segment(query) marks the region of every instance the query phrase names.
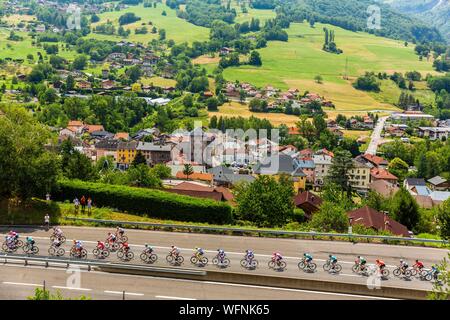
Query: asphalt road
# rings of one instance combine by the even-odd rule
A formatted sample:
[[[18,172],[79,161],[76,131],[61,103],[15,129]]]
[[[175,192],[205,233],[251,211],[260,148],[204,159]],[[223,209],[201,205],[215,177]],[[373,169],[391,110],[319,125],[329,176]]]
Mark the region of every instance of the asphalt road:
[[[382,258],[391,270],[390,278],[384,281],[382,285],[415,289],[429,290],[433,287],[431,283],[414,278],[410,280],[393,277],[392,271],[398,263],[400,258],[405,259],[412,265],[416,258],[421,259],[427,267],[447,256],[448,250],[432,248],[391,245],[329,241],[247,237],[155,231],[133,230],[125,230],[128,236],[131,249],[135,254],[135,259],[129,263],[143,264],[138,257],[143,248],[145,242],[153,246],[158,256],[157,266],[168,266],[165,258],[171,245],[175,245],[180,248],[185,261],[181,268],[200,268],[193,265],[188,261],[196,247],[201,247],[206,250],[206,254],[210,262],[215,255],[217,248],[223,248],[232,262],[230,266],[222,272],[250,272],[263,275],[281,275],[290,277],[367,284],[367,277],[355,274],[350,270],[357,255],[364,256],[369,264],[374,263],[375,259]],[[78,239],[83,241],[89,255],[88,259],[93,259],[92,251],[98,240],[104,240],[111,229],[106,228],[62,227],[63,231],[68,240],[64,246],[67,257],[71,244],[71,239]],[[27,228],[29,229],[15,229],[21,234],[21,238],[30,235],[34,237],[40,250],[40,255],[47,255],[47,250],[50,244],[49,237],[51,232],[47,232],[39,229]],[[316,273],[306,273],[298,269],[297,264],[301,255],[305,252],[312,254],[318,266]],[[245,249],[253,249],[260,266],[255,270],[246,270],[240,267],[239,262],[243,256]],[[287,262],[287,268],[282,272],[269,269],[267,263],[274,251],[280,252]],[[343,268],[339,274],[325,272],[321,267],[330,253],[336,255]],[[113,252],[107,261],[120,262]],[[204,270],[217,270],[217,266],[207,265]],[[6,233],[7,229],[0,229],[0,233]],[[23,253],[20,248],[18,253]]]
[[[84,295],[95,300],[123,300],[123,291],[125,291],[125,300],[145,299],[150,300],[278,300],[378,300],[382,298],[345,294],[256,286],[222,283],[153,277],[103,273],[103,272],[80,270],[78,281],[73,279],[74,273],[58,268],[45,268],[37,266],[28,266],[9,264],[0,266],[0,300],[21,300],[33,295],[36,287],[42,288],[45,280],[45,287],[53,293],[60,292],[64,298],[74,298]]]
[[[388,118],[387,116],[385,117],[380,117],[373,131],[371,136],[371,140],[367,149],[365,153],[367,154],[376,155],[377,151],[377,149],[382,140],[381,137],[381,133],[383,129],[385,122]]]

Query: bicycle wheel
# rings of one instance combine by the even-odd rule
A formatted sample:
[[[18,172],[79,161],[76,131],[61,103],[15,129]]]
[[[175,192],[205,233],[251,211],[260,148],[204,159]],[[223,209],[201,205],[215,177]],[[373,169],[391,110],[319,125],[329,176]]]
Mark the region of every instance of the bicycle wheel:
[[[275,267],[275,262],[272,260],[271,259],[268,263],[268,267],[272,269]]]
[[[182,264],[184,261],[184,257],[182,256],[178,256],[176,257],[176,261],[178,264]]]
[[[303,270],[305,267],[305,263],[302,261],[301,260],[298,264],[298,268],[301,270]]]
[[[2,245],[2,249],[3,251],[7,251],[8,249],[8,245],[7,247],[6,243],[3,243]]]
[[[67,240],[65,236],[61,236],[60,238],[60,242],[63,243],[67,241],[65,240]]]
[[[121,250],[117,252],[117,257],[122,260],[124,256],[124,252]]]
[[[32,249],[32,253],[36,255],[37,254],[39,253],[39,248],[36,246],[35,245]]]
[[[330,271],[331,267],[331,264],[327,262],[327,264],[326,262],[323,266],[324,271]]]
[[[412,275],[411,270],[406,270],[404,275],[406,278],[410,278]]]
[[[22,247],[23,252],[27,254],[29,253],[29,247],[30,246],[26,245]]]
[[[279,266],[278,264],[279,269],[285,270],[284,269],[286,268],[287,264],[285,261],[280,261]]]
[[[22,240],[17,240],[16,245],[18,247],[22,247],[24,244]]]
[[[120,242],[128,242],[128,237],[124,235],[125,236],[122,236],[120,240],[122,241]]]
[[[134,257],[134,253],[130,251],[129,251],[126,256],[127,260],[132,260]]]
[[[156,262],[158,258],[156,254],[151,254],[149,258],[148,262],[153,263],[155,263]]]
[[[108,258],[110,254],[109,250],[102,250],[102,252],[101,253],[104,258]]]
[[[149,256],[144,252],[140,254],[140,258],[143,262],[147,262],[147,261],[149,258]]]
[[[190,262],[195,265],[195,263],[196,265],[198,261],[197,257],[193,256],[190,258]]]
[[[352,267],[352,271],[355,273],[359,273],[357,272],[361,269],[360,268],[358,264],[354,264]]]
[[[88,254],[87,253],[87,252],[84,248],[81,252],[80,257],[82,259],[86,259]]]
[[[207,265],[209,260],[208,259],[207,257],[203,257],[201,260],[201,264],[203,265]]]
[[[247,268],[247,260],[245,259],[241,259],[240,263],[241,267],[246,268]]]
[[[66,251],[62,248],[58,248],[57,253],[56,251],[57,256],[64,256],[65,252]]]
[[[315,263],[311,262],[308,267],[310,271],[315,271],[317,267],[317,265]]]
[[[98,257],[100,253],[100,251],[96,248],[94,249],[93,250],[93,255],[96,257]]]
[[[254,259],[253,260],[252,259],[250,263],[250,267],[251,269],[255,269],[257,268],[259,263],[258,260]]]
[[[174,257],[173,256],[169,254],[169,255],[166,256],[166,261],[169,263],[173,263],[174,259]]]
[[[334,271],[338,273],[342,270],[342,266],[340,264],[336,264],[334,268]]]
[[[56,253],[56,249],[54,247],[50,247],[48,250],[48,252],[50,256],[54,256]]]
[[[230,259],[226,258],[224,258],[222,262],[222,266],[225,268],[227,268],[230,264],[231,263]]]
[[[411,274],[411,276],[418,276],[418,269],[414,268],[410,270]]]
[[[212,260],[212,264],[214,265],[218,265],[219,263],[219,259],[216,257],[215,256]]]
[[[395,270],[394,268],[393,275],[397,277],[398,277],[400,276],[402,272],[401,272],[400,268],[396,268]]]
[[[385,269],[382,269],[381,274],[382,276],[386,278],[387,277],[389,276],[389,270]]]

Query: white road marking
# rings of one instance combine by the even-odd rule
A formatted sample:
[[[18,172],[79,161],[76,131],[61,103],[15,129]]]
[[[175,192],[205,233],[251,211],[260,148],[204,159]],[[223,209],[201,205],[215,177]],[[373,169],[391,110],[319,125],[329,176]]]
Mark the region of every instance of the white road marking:
[[[10,282],[3,282],[3,284],[11,285],[28,286],[39,287],[43,287],[43,285],[41,284],[26,283]]]
[[[180,300],[195,300],[197,299],[191,298],[180,297],[168,296],[162,296],[158,295],[154,297],[157,298],[163,299]]]
[[[123,292],[117,291],[113,291],[105,290],[104,293],[108,293],[113,294],[123,295]],[[142,296],[144,296],[144,294],[140,293],[126,292],[125,290],[125,295]]]
[[[83,291],[92,291],[92,289],[84,288],[69,287],[59,286],[52,286],[53,288],[60,289],[74,290]]]

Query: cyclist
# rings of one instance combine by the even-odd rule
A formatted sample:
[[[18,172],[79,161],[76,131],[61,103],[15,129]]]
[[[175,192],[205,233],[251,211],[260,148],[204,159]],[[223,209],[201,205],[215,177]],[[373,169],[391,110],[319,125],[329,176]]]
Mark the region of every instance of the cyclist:
[[[13,250],[15,249],[16,245],[16,244],[13,237],[9,236],[6,236],[6,244],[8,248],[8,249]]]
[[[376,259],[376,264],[381,272],[381,270],[383,270],[386,266],[383,260],[379,259]]]
[[[331,265],[331,269],[334,269],[337,263],[337,259],[336,256],[330,254],[329,256],[329,260]]]
[[[196,252],[195,253],[196,258],[199,260],[201,260],[204,254],[204,252],[202,248],[197,248],[199,247],[195,248]]]
[[[125,254],[129,252],[128,251],[130,250],[130,248],[127,242],[124,242],[122,245],[123,250]]]
[[[178,257],[180,253],[180,251],[176,246],[172,245],[171,247],[170,254],[175,257]]]
[[[272,261],[274,261],[278,266],[280,262],[283,258],[282,255],[278,252],[273,252],[272,257]]]
[[[218,253],[217,255],[221,263],[223,263],[224,259],[226,256],[226,254],[224,250],[222,249],[217,249]]]
[[[76,251],[79,255],[81,252],[81,251],[83,248],[82,242],[79,240],[73,240],[75,249],[76,249]]]
[[[438,265],[432,265],[431,268],[431,270],[433,277],[434,280],[438,280],[438,276],[440,272],[437,266]]]
[[[29,247],[32,248],[33,248],[35,244],[35,240],[30,236],[28,236],[27,238],[26,236],[26,241],[27,245],[31,246]]]
[[[254,255],[253,250],[249,249],[247,249],[245,255],[245,259],[248,261],[250,261],[254,259]]]
[[[145,246],[144,253],[148,253],[149,254],[153,253],[154,250],[153,249],[150,245],[146,243]]]
[[[54,227],[53,230],[54,230],[53,232],[56,238],[60,239],[63,235],[63,234],[62,230],[58,227]]]
[[[116,235],[111,233],[108,233],[107,241],[111,244],[115,243],[117,238],[116,239]]]
[[[121,238],[124,234],[124,229],[118,226],[117,225],[116,232],[116,237],[118,234]]]
[[[304,255],[305,262],[308,264],[311,262],[312,262],[313,258],[311,254],[307,253],[302,254]]]
[[[357,256],[357,262],[359,265],[361,271],[364,270],[366,263],[366,262],[365,258],[361,256]]]
[[[415,261],[415,265],[414,263],[413,268],[417,268],[420,272],[424,267],[424,264],[420,261],[417,259]]]
[[[56,248],[60,247],[61,243],[60,239],[59,238],[55,238],[52,243],[52,246]]]
[[[105,246],[104,242],[100,241],[97,241],[97,249],[102,250],[102,251],[105,250]]]
[[[400,261],[400,268],[403,274],[404,274],[408,267],[408,266],[407,262],[402,259]]]

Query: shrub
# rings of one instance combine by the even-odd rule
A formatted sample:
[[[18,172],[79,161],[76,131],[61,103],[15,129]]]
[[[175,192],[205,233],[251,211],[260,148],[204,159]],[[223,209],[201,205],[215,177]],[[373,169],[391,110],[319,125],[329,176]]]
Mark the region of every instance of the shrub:
[[[182,221],[203,222],[221,224],[233,222],[232,216],[231,207],[227,204],[207,199],[202,199],[165,192],[160,190],[139,188],[124,186],[85,182],[77,180],[61,180],[58,184],[58,192],[53,196],[59,200],[73,199],[83,195],[92,197],[93,203],[98,207],[111,207],[126,212],[139,215],[147,215],[150,217]]]

